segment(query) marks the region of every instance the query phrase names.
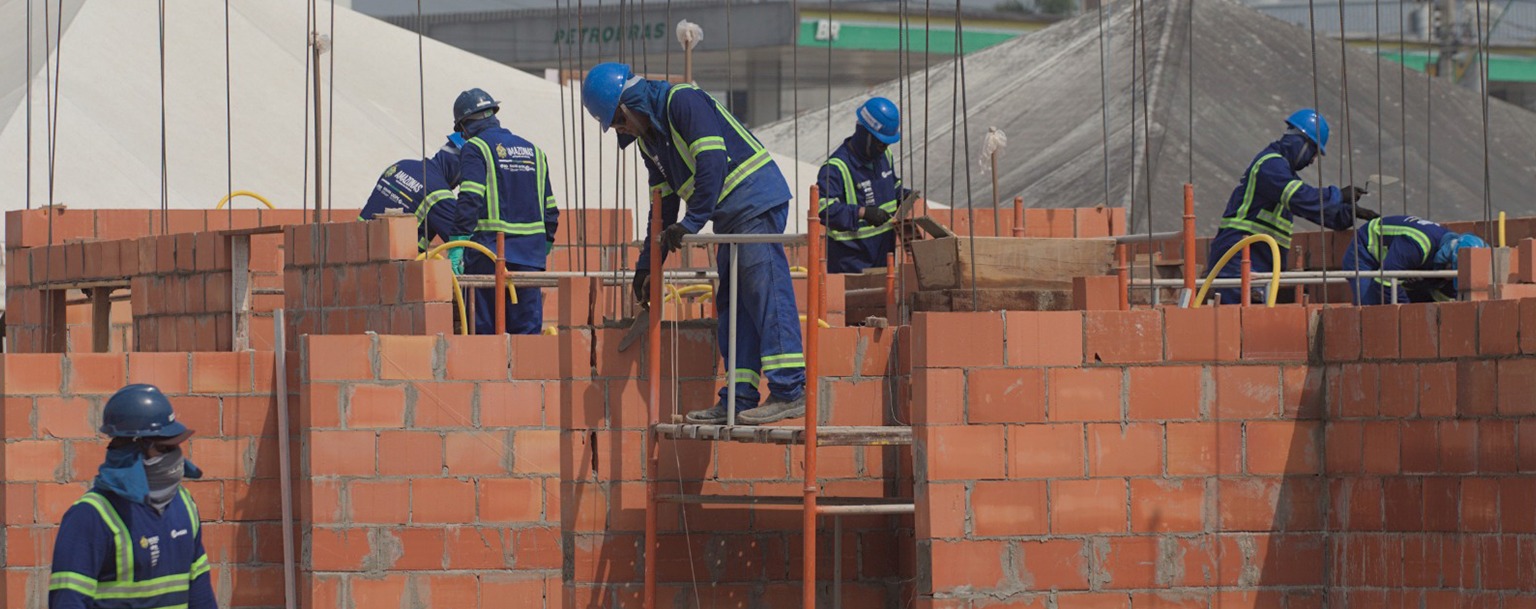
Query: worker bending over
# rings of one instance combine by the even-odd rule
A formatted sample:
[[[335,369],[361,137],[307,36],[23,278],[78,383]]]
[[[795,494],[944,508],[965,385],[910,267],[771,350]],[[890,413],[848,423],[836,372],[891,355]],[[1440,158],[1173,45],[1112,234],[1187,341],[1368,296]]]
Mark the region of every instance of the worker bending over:
[[[1353,227],[1355,216],[1366,221],[1380,216],[1373,210],[1351,207],[1367,190],[1353,186],[1314,188],[1303,181],[1297,173],[1311,164],[1316,157],[1324,155],[1329,137],[1329,126],[1325,119],[1313,109],[1301,109],[1286,119],[1287,130],[1279,140],[1268,145],[1250,164],[1230,197],[1216,236],[1211,240],[1207,264],[1213,264],[1238,242],[1250,235],[1261,234],[1272,236],[1279,246],[1281,259],[1275,262],[1268,247],[1258,244],[1251,248],[1251,271],[1258,273],[1270,273],[1278,266],[1283,269],[1291,244],[1293,228],[1292,218],[1297,216],[1336,231]],[[1234,255],[1220,271],[1218,277],[1235,278],[1241,275],[1241,255]],[[1232,303],[1239,301],[1240,291],[1237,287],[1215,290],[1223,302]],[[1254,300],[1262,300],[1264,288],[1256,288]]]
[[[559,214],[551,188],[546,155],[531,143],[502,127],[495,116],[500,106],[489,94],[477,88],[461,92],[454,104],[455,129],[465,140],[460,157],[461,180],[457,200],[455,240],[469,238],[495,253],[498,233],[504,234],[506,269],[514,271],[544,271],[548,254],[553,249]],[[517,304],[507,303],[505,324],[508,334],[539,334],[542,330],[542,296],[539,287],[516,288]],[[495,333],[495,298],[508,298],[490,288],[474,289],[476,334]],[[495,260],[475,250],[465,254],[464,273],[474,275],[489,275],[495,273]]]
[[[1346,271],[1388,271],[1457,270],[1458,252],[1464,248],[1486,248],[1488,244],[1474,234],[1458,234],[1436,223],[1413,216],[1396,215],[1372,219],[1357,232],[1352,245],[1344,254],[1341,267]],[[1410,278],[1356,277],[1351,282],[1355,305],[1374,305],[1386,303],[1453,301],[1457,299],[1457,288],[1454,278]]]
[[[664,254],[681,249],[683,236],[697,233],[710,221],[718,234],[783,234],[791,193],[782,174],[763,145],[712,97],[694,85],[643,79],[622,63],[603,63],[590,70],[581,89],[583,105],[605,130],[616,129],[621,149],[638,140],[653,192],[662,196],[662,227],[648,226],[647,235],[659,228]],[[739,245],[739,294],[731,294],[730,246],[718,247],[719,283],[715,293],[719,349],[728,358],[728,326],[732,315],[737,319],[737,360],[727,361],[728,381],[736,385],[737,422],[755,425],[803,415],[805,372],[797,309],[785,251],[780,243]],[[642,248],[636,267],[634,297],[644,306],[649,306],[650,248]],[[725,423],[728,387],[719,391],[720,398],[712,407],[687,413],[689,423]],[[770,395],[759,407],[759,375],[767,377]],[[680,200],[687,200],[686,211],[679,220]]]
[[[197,506],[181,482],[183,478],[199,479],[203,473],[184,457],[179,446],[194,432],[176,419],[170,401],[153,385],[133,384],[121,388],[105,403],[100,431],[111,438],[104,461],[91,489],[65,512],[58,530],[52,560],[49,593],[49,609],[147,609],[169,607],[213,609],[217,606],[202,538]]]
[[[831,273],[859,273],[868,268],[885,266],[887,258],[895,249],[895,231],[891,221],[899,203],[910,191],[902,187],[901,178],[895,174],[893,160],[888,147],[900,140],[900,113],[896,105],[885,97],[874,97],[857,109],[854,135],[843,141],[819,171],[817,181],[821,196],[819,214],[828,227],[827,270]]]
[[[455,132],[444,145],[429,159],[402,159],[393,164],[383,172],[359,215],[359,220],[370,220],[390,209],[400,209],[415,215],[418,222],[418,248],[425,253],[434,239],[444,242],[450,241],[454,218],[454,205],[438,205],[444,201],[453,201],[456,197],[453,190],[459,183],[459,155],[464,139]],[[454,261],[455,273],[462,273],[462,259],[452,254],[463,250],[450,250],[450,256]]]

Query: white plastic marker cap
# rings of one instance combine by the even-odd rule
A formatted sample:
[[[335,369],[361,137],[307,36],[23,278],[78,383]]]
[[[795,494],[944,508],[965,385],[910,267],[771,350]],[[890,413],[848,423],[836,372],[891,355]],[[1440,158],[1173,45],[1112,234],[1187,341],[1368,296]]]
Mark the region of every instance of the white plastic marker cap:
[[[995,154],[1000,154],[1007,144],[1007,138],[1005,133],[996,127],[990,127],[984,141],[984,146],[979,164],[985,169],[989,167],[991,158]]]
[[[685,51],[692,49],[704,40],[704,35],[702,27],[695,23],[690,22],[686,20],[680,20],[676,27],[676,35],[679,42]]]

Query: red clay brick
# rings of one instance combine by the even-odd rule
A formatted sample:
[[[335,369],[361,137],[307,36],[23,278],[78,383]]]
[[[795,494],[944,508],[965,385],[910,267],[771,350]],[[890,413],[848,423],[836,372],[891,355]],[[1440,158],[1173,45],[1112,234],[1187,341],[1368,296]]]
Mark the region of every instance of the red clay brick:
[[[1362,357],[1366,359],[1391,359],[1399,357],[1399,306],[1385,305],[1359,308],[1362,338]]]
[[[1085,314],[1085,358],[1091,362],[1116,363],[1137,363],[1156,362],[1162,360],[1163,344],[1162,310],[1136,310],[1131,311],[1094,311]]]
[[[1159,420],[1201,419],[1202,401],[1202,369],[1197,366],[1164,366],[1160,367],[1135,367],[1129,369],[1130,380],[1128,412],[1130,419]]]
[[[1050,397],[1048,414],[1050,419],[1056,421],[1121,421],[1122,370],[1117,368],[1051,369],[1049,381]]]
[[[998,313],[937,313],[919,312],[912,321],[914,366],[923,368],[936,367],[973,367],[995,365],[1004,361],[1004,336],[1003,317]]]
[[[1536,414],[1536,359],[1505,359],[1497,361],[1497,412],[1502,415],[1511,415],[1515,416]],[[1468,395],[1465,399],[1485,399],[1486,395]],[[1488,391],[1480,387],[1476,389],[1480,393]]]
[[[1241,472],[1243,432],[1240,422],[1226,423],[1168,423],[1166,430],[1167,454],[1167,471],[1169,476],[1179,476],[1223,474],[1235,474]]]
[[[369,476],[375,473],[375,459],[376,449],[374,431],[334,431],[316,430],[309,433],[309,474],[319,476],[331,475],[346,476]]]
[[[1477,420],[1478,432],[1477,453],[1478,471],[1482,473],[1511,473],[1518,470],[1518,459],[1517,440],[1518,430],[1516,421],[1502,420]]]
[[[1132,476],[1161,474],[1163,447],[1161,425],[1154,423],[1141,423],[1119,424],[1088,424],[1089,450],[1089,476]]]
[[[516,382],[512,383],[478,383],[480,414],[480,422],[483,427],[514,427],[537,426],[543,424],[544,406],[544,384],[536,382]],[[418,401],[418,409],[422,407]]]
[[[1129,594],[1123,593],[1086,592],[1068,593],[1057,595],[1057,609],[1127,609],[1131,607]]]
[[[511,373],[513,379],[526,380],[550,380],[576,375],[574,370],[568,374],[559,358],[561,337],[555,336],[545,336],[517,335],[511,337],[511,350],[513,354]],[[582,353],[581,357],[584,362],[587,356]],[[578,372],[585,372],[589,369],[584,368]],[[709,354],[712,362],[713,354]]]
[[[1131,531],[1136,532],[1196,532],[1204,530],[1205,482],[1198,479],[1171,481],[1144,479],[1132,479],[1130,483],[1131,509]]]
[[[957,480],[1000,479],[1005,477],[1005,460],[997,458],[1004,453],[1004,427],[993,425],[983,426],[951,427],[930,427],[921,432],[925,443],[928,477],[932,480]]]
[[[428,478],[426,479],[415,479],[410,482],[412,499],[411,510],[411,523],[438,523],[461,524],[474,522],[476,505],[474,482],[465,480]]]
[[[1166,317],[1166,356],[1169,361],[1235,361],[1240,357],[1241,336],[1240,307],[1202,307],[1198,308],[1170,308],[1163,311]]]
[[[39,397],[36,404],[37,414],[37,427],[38,435],[45,438],[95,438],[97,430],[91,423],[91,414],[94,409],[89,401],[83,398],[47,397]]]
[[[443,460],[443,442],[438,432],[424,431],[403,431],[387,430],[379,433],[378,442],[379,446],[378,465],[379,474],[386,476],[433,476],[442,474]]]
[[[1399,424],[1395,421],[1366,421],[1363,428],[1363,464],[1365,472],[1371,474],[1397,474],[1400,470],[1401,441],[1399,434]],[[1511,445],[1513,429],[1511,425]]]
[[[1052,533],[1060,535],[1125,532],[1127,528],[1126,499],[1126,482],[1121,479],[1092,479],[1088,480],[1056,480],[1050,482]]]
[[[504,432],[446,432],[445,437],[447,474],[455,476],[490,475],[500,475],[508,472],[504,462],[507,452]]]
[[[369,555],[371,548],[368,532],[363,529],[348,529],[314,528],[310,540],[312,566],[315,570],[332,571],[361,571],[365,558]]]
[[[965,372],[957,369],[939,369],[919,368],[913,370],[912,376],[913,412],[913,420],[915,425],[929,425],[963,423],[965,414],[963,401],[955,398],[965,395]]]
[[[920,538],[960,538],[966,534],[967,509],[967,491],[964,483],[928,483],[919,487],[918,500],[926,509],[918,509],[915,522],[917,534]]]
[[[446,539],[450,569],[498,569],[505,567],[503,539],[501,531],[493,528],[469,527],[455,527],[448,530]]]
[[[1406,359],[1433,359],[1438,357],[1440,334],[1439,330],[1438,305],[1428,303],[1399,306],[1401,356]]]
[[[359,523],[401,524],[411,521],[411,499],[409,483],[403,480],[361,480],[351,482],[348,487],[351,503],[352,521]]]
[[[380,345],[379,360],[380,378],[398,380],[428,380],[433,378],[433,361],[435,353],[437,336],[392,336],[379,336]]]
[[[1114,311],[1120,309],[1120,302],[1118,284],[1118,278],[1113,275],[1073,277],[1072,292],[1072,309],[1087,311]]]
[[[1045,420],[1045,387],[1044,372],[1040,370],[1010,369],[974,369],[967,372],[967,399],[968,419],[969,423],[1016,423],[1041,422]]]
[[[367,578],[355,577],[350,580],[351,599],[355,607],[387,607],[396,606],[407,597],[406,586],[408,575],[396,573],[386,575],[380,578]]]
[[[1440,471],[1446,473],[1466,474],[1476,471],[1477,445],[1477,426],[1475,421],[1463,420],[1440,421],[1438,427],[1438,437],[1440,452]]]
[[[1003,564],[1007,554],[1005,543],[998,541],[970,541],[956,542],[935,540],[930,542],[930,558],[932,566],[932,589],[935,594],[963,590],[990,590],[1002,587],[1005,583]]]
[[[1519,335],[1520,353],[1525,354],[1536,354],[1536,298],[1526,298],[1520,300],[1520,312]]]
[[[1380,370],[1378,364],[1373,363],[1342,364],[1328,368],[1330,400],[1334,401],[1330,409],[1335,415],[1348,418],[1375,417],[1379,412]]]
[[[560,529],[554,527],[519,528],[508,533],[512,535],[514,567],[521,569],[554,569],[560,567],[562,557]]]
[[[69,382],[69,392],[75,394],[110,394],[124,386],[126,377],[126,360],[122,353],[74,353],[66,360],[70,369]]]
[[[374,378],[371,359],[373,349],[371,337],[366,335],[352,336],[322,335],[309,335],[305,340],[308,345],[306,359],[309,369],[309,381],[343,380],[368,380]]]
[[[1361,358],[1361,320],[1360,307],[1346,306],[1324,308],[1321,313],[1321,330],[1323,337],[1323,351],[1324,361],[1333,362],[1353,361]]]
[[[1520,353],[1520,302],[1513,300],[1493,300],[1478,303],[1478,353],[1482,355],[1511,355]]]
[[[1004,537],[1047,534],[1048,528],[1046,481],[979,481],[975,485],[970,496],[974,535],[986,537]]]
[[[523,478],[487,478],[480,480],[479,498],[479,507],[480,521],[490,523],[516,523],[540,521],[544,502],[542,484],[539,479]]]
[[[1418,366],[1412,364],[1384,363],[1379,366],[1381,383],[1379,401],[1380,414],[1384,417],[1397,418],[1406,418],[1415,416],[1418,411]]]
[[[59,478],[58,473],[63,469],[63,443],[54,441],[41,440],[12,442],[5,446],[5,482],[22,482],[53,481]]]
[[[9,353],[4,356],[5,392],[9,396],[30,394],[57,395],[63,391],[62,357],[57,354],[35,354]]]
[[[1478,336],[1478,302],[1456,302],[1439,304],[1439,357],[1444,358],[1475,356],[1478,350],[1477,340]]]
[[[1083,362],[1083,313],[1078,311],[1054,312],[1038,311],[1009,311],[1005,313],[1007,365],[1012,366],[1077,366]]]
[[[1242,357],[1246,360],[1273,361],[1297,361],[1306,359],[1308,350],[1308,310],[1300,307],[1248,307],[1242,309]]]
[[[473,425],[473,407],[474,385],[470,383],[416,383],[412,385],[415,395],[412,424],[418,428],[465,428]]]
[[[1084,590],[1088,588],[1087,572],[1089,552],[1086,544],[1079,540],[1052,539],[1043,541],[1022,541],[1017,545],[1023,556],[1021,580],[1032,582],[1032,590]],[[1009,604],[1004,607],[1017,606]]]
[[[1454,416],[1457,410],[1458,378],[1458,365],[1454,362],[1423,363],[1419,369],[1419,416],[1427,418]]]
[[[1286,421],[1254,421],[1246,424],[1246,451],[1247,471],[1252,474],[1294,474],[1317,473],[1320,467],[1317,449],[1318,424],[1314,422]]]
[[[554,474],[560,472],[560,441],[559,432],[554,430],[522,430],[514,433],[512,449],[514,453],[513,459],[514,473],[521,474]]]
[[[1008,476],[1012,478],[1033,478],[1078,477],[1083,475],[1085,466],[1084,439],[1084,429],[1082,424],[1042,424],[1034,425],[1011,426],[1008,430],[1009,463]]]
[[[427,570],[432,571],[444,569],[445,560],[445,531],[440,528],[425,528],[412,527],[394,529],[392,533],[398,539],[401,549],[399,557],[388,567],[392,570]]]
[[[1276,417],[1279,411],[1281,388],[1281,378],[1280,369],[1269,366],[1220,366],[1213,369],[1215,395],[1211,415],[1218,419],[1247,419]]]
[[[1139,537],[1113,537],[1108,539],[1108,548],[1098,563],[1104,571],[1109,574],[1109,580],[1105,587],[1124,589],[1145,589],[1156,585],[1157,566],[1159,562],[1159,539],[1152,537]]]
[[[1502,388],[1499,386],[1495,360],[1461,360],[1456,363],[1457,373],[1457,394],[1456,401],[1458,414],[1464,416],[1493,415],[1501,403],[1496,401]]]
[[[347,427],[355,429],[380,428],[397,429],[405,426],[406,395],[404,385],[386,385],[358,384],[350,386],[351,392],[347,408]]]

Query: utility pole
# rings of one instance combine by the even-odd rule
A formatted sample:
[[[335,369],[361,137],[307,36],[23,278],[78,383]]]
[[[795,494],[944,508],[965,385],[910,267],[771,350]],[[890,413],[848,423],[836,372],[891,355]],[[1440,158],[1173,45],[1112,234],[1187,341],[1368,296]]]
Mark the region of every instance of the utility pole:
[[[1439,23],[1435,33],[1439,46],[1439,54],[1436,67],[1436,76],[1454,79],[1456,66],[1455,57],[1459,49],[1459,23],[1456,0],[1434,0],[1439,4],[1440,16]]]

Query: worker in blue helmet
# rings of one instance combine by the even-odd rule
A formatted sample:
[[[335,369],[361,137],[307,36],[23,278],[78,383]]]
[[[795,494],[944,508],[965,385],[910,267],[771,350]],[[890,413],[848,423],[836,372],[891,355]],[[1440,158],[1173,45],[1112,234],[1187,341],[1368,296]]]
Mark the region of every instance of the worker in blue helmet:
[[[1459,250],[1470,248],[1485,248],[1489,245],[1476,235],[1456,233],[1439,224],[1413,216],[1395,215],[1372,219],[1358,230],[1351,246],[1344,254],[1341,264],[1344,271],[1411,271],[1456,270]],[[1355,305],[1449,301],[1457,300],[1457,286],[1454,278],[1399,278],[1366,276],[1351,280]]]
[[[833,273],[858,273],[872,267],[884,267],[888,254],[895,251],[895,230],[892,222],[900,201],[909,193],[896,173],[889,146],[901,141],[900,112],[894,103],[884,97],[874,97],[858,107],[854,134],[842,142],[820,169],[817,180],[821,196],[819,215],[828,228],[827,271]]]
[[[545,271],[547,256],[554,246],[559,213],[551,187],[547,157],[537,146],[502,127],[496,117],[500,104],[478,87],[462,92],[453,104],[455,129],[465,140],[459,157],[461,179],[456,204],[455,240],[468,238],[494,252],[498,233],[504,234],[506,269],[514,271]],[[509,334],[539,334],[542,330],[542,294],[538,287],[516,288],[517,303],[507,303],[505,327]],[[495,330],[495,298],[507,298],[507,294],[494,294],[491,288],[475,288],[475,321],[477,334],[492,334]],[[464,273],[472,275],[489,275],[495,273],[495,260],[473,250],[464,255]]]
[[[1230,197],[1207,257],[1208,264],[1214,263],[1239,241],[1251,235],[1262,234],[1272,236],[1280,247],[1281,260],[1273,260],[1269,248],[1260,244],[1251,248],[1251,271],[1270,272],[1278,266],[1283,269],[1291,244],[1295,216],[1334,230],[1353,228],[1355,217],[1366,221],[1380,216],[1377,212],[1354,205],[1367,191],[1356,186],[1316,188],[1305,183],[1298,173],[1325,153],[1329,137],[1329,123],[1314,109],[1301,109],[1286,119],[1286,130],[1280,139],[1269,144],[1248,166]],[[1234,255],[1220,271],[1218,277],[1233,278],[1241,276],[1241,255]],[[1215,290],[1223,302],[1237,302],[1240,294],[1238,287]],[[1255,300],[1263,297],[1262,288],[1256,289]]]
[[[166,607],[213,609],[217,606],[196,503],[180,481],[200,478],[203,473],[184,457],[180,445],[194,433],[178,420],[168,399],[154,385],[134,384],[123,387],[108,399],[103,409],[100,431],[110,437],[106,457],[90,490],[66,511],[56,534],[49,584],[49,609],[90,609],[99,608],[146,609]]]
[[[370,220],[388,210],[398,210],[414,214],[418,223],[418,249],[425,252],[434,240],[446,242],[451,238],[454,220],[455,204],[438,205],[443,202],[457,200],[453,190],[459,183],[459,155],[465,139],[455,132],[432,157],[425,159],[402,159],[394,163],[381,174],[359,216],[359,220]],[[462,272],[461,248],[449,251],[456,273]]]
[[[638,141],[649,176],[651,192],[662,199],[662,227],[648,227],[648,235],[659,231],[664,253],[680,250],[684,236],[699,232],[708,222],[718,234],[783,234],[791,193],[782,173],[760,141],[718,102],[695,85],[643,79],[622,63],[603,63],[589,71],[582,86],[582,104],[604,130],[616,129],[620,148]],[[718,247],[719,286],[715,298],[721,354],[728,358],[728,329],[731,316],[737,317],[737,360],[727,361],[728,381],[736,384],[736,404],[726,404],[727,387],[713,406],[687,413],[688,422],[717,424],[727,421],[727,407],[736,408],[740,423],[759,424],[803,415],[805,374],[798,312],[783,245],[759,243],[739,246],[739,294],[729,294],[731,280],[730,247]],[[648,307],[649,248],[642,248],[633,285],[636,300]],[[769,398],[759,406],[758,381],[766,376]]]

